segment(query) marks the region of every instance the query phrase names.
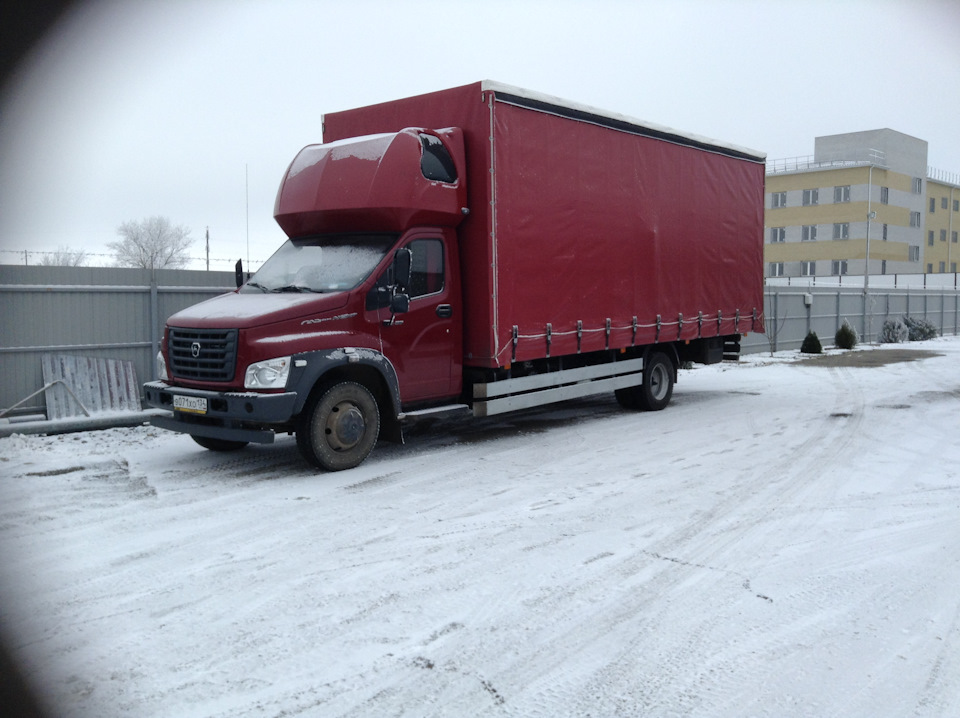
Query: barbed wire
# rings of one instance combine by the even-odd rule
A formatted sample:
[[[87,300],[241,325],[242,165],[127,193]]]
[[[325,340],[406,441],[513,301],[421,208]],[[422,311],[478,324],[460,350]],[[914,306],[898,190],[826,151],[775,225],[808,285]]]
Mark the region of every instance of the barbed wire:
[[[116,255],[112,253],[106,253],[88,252],[84,250],[63,249],[55,250],[0,249],[0,264],[22,264],[28,266],[39,266],[43,258],[51,255],[76,256],[82,256],[83,263],[75,266],[104,267],[115,266]],[[207,262],[214,263],[229,264],[230,270],[240,257],[212,257],[187,255],[185,259],[192,265],[196,263],[203,265]],[[263,264],[265,260],[257,258],[253,258],[248,261],[244,256],[243,261],[255,267]],[[108,259],[107,263],[94,263],[89,260]],[[14,254],[13,261],[7,261],[9,256]]]

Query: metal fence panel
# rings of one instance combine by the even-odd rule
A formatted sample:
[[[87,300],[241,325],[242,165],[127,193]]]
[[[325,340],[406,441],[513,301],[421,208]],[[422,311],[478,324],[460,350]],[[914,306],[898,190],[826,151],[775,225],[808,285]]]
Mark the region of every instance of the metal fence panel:
[[[960,292],[939,288],[926,290],[914,287],[873,290],[865,297],[861,288],[839,289],[835,286],[818,286],[801,288],[776,285],[767,287],[765,297],[766,335],[754,334],[746,336],[741,342],[742,352],[747,353],[786,350],[798,350],[809,330],[815,331],[824,346],[832,346],[836,331],[845,319],[857,331],[863,342],[876,342],[885,321],[899,319],[907,316],[926,319],[937,327],[941,335],[960,335]]]
[[[25,267],[0,264],[0,408],[5,410],[43,386],[40,357],[46,352],[133,362],[139,383],[155,377],[155,358],[167,317],[181,309],[234,288],[234,273],[184,270],[144,270],[117,268]],[[944,334],[960,334],[960,291],[944,286],[927,290],[912,284],[908,287],[871,289],[865,300],[862,288],[830,286],[768,286],[765,295],[766,334],[747,334],[741,344],[744,353],[798,349],[809,330],[816,331],[824,346],[832,345],[836,331],[845,318],[865,341],[875,341],[885,320],[907,316],[927,318]],[[34,413],[44,409],[42,394],[19,408],[16,413]]]
[[[234,274],[230,272],[207,272],[187,270],[161,270],[154,272],[138,269],[82,267],[28,267],[0,265],[0,393],[0,409],[9,408],[44,385],[41,368],[41,356],[49,352],[103,360],[112,359],[132,362],[140,383],[155,377],[155,357],[167,317],[179,310],[234,288]],[[44,396],[39,395],[17,409],[16,414],[44,411]]]
[[[45,383],[45,395],[48,419],[58,419],[105,412],[139,411],[141,407],[140,397],[141,389],[132,362],[61,354],[43,354],[41,360],[43,379]]]

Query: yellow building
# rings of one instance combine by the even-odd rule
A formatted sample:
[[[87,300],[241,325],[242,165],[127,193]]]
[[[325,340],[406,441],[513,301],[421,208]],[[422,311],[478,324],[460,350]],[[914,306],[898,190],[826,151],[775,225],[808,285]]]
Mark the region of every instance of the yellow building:
[[[887,129],[815,138],[814,157],[768,161],[766,180],[765,243],[766,276],[863,275],[869,262],[869,274],[920,273],[927,271],[955,271],[960,255],[955,239],[960,228],[960,187],[941,177],[936,181],[928,178],[927,142]]]
[[[924,266],[927,273],[956,273],[960,256],[960,244],[958,244],[958,231],[960,231],[960,186],[957,182],[960,177],[952,177],[940,172],[931,172],[927,182],[927,198],[925,224]]]

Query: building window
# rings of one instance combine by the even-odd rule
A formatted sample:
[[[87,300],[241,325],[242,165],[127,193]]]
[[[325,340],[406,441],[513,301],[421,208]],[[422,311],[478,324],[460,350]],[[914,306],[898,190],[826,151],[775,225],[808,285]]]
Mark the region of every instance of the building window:
[[[833,240],[845,240],[849,238],[849,223],[834,223],[833,228]]]
[[[880,187],[880,200],[881,204],[887,205],[889,202],[889,187]]]
[[[881,274],[883,275],[887,274],[887,260],[881,260]]]
[[[956,211],[960,211],[960,200],[954,200],[953,205],[953,211],[958,212]]]
[[[786,207],[786,194],[788,194],[784,191],[782,192],[775,192],[771,194],[772,200],[771,208],[779,208]]]
[[[802,204],[805,206],[818,205],[818,197],[819,189],[803,189]]]
[[[845,186],[838,186],[834,187],[834,203],[841,203],[850,202],[850,185]]]
[[[933,272],[933,265],[932,263],[928,263],[926,273],[928,274],[932,274]]]
[[[848,264],[847,260],[832,260],[832,267],[831,271],[832,275],[846,275],[848,270]]]
[[[920,258],[920,246],[909,246],[909,261],[914,262],[919,262]]]
[[[947,230],[945,229],[941,229],[940,232],[940,237],[939,237],[941,242],[946,242],[947,238]]]
[[[771,263],[769,276],[774,277],[780,277],[784,275],[784,265],[783,261],[778,263]]]
[[[939,264],[939,273],[945,273],[946,269],[946,262],[944,261],[940,261]]]
[[[948,209],[948,198],[946,197],[942,197],[941,200],[941,209]]]
[[[957,231],[953,231],[951,237],[951,242],[954,243],[958,243],[958,233]]]
[[[888,224],[884,223],[882,226],[882,238],[884,241],[888,240]]]
[[[802,228],[802,241],[815,241],[817,238],[817,225],[803,225]]]
[[[922,182],[922,178],[913,178],[913,193],[917,194],[921,194],[923,189]]]
[[[957,273],[957,263],[955,262],[951,262],[951,267],[950,271],[953,273]]]
[[[774,227],[770,229],[770,239],[771,243],[781,243],[785,241],[785,227]]]
[[[928,246],[934,246],[934,232],[935,231],[932,230],[928,231]]]
[[[929,201],[929,213],[934,213],[936,208],[936,199],[930,196]]]
[[[910,212],[910,227],[921,227],[921,216],[920,212]]]
[[[801,261],[801,276],[816,276],[816,261]]]

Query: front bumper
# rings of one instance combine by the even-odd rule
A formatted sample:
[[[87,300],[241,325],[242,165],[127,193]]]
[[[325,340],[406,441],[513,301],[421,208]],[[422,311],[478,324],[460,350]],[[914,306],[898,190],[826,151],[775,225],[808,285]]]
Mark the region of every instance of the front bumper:
[[[298,395],[294,392],[264,394],[253,392],[220,392],[174,387],[162,381],[144,383],[145,400],[149,406],[171,412],[171,414],[152,417],[151,424],[166,429],[203,437],[259,443],[272,443],[275,431],[290,425]],[[175,395],[206,399],[207,410],[201,414],[176,410],[172,404]]]

